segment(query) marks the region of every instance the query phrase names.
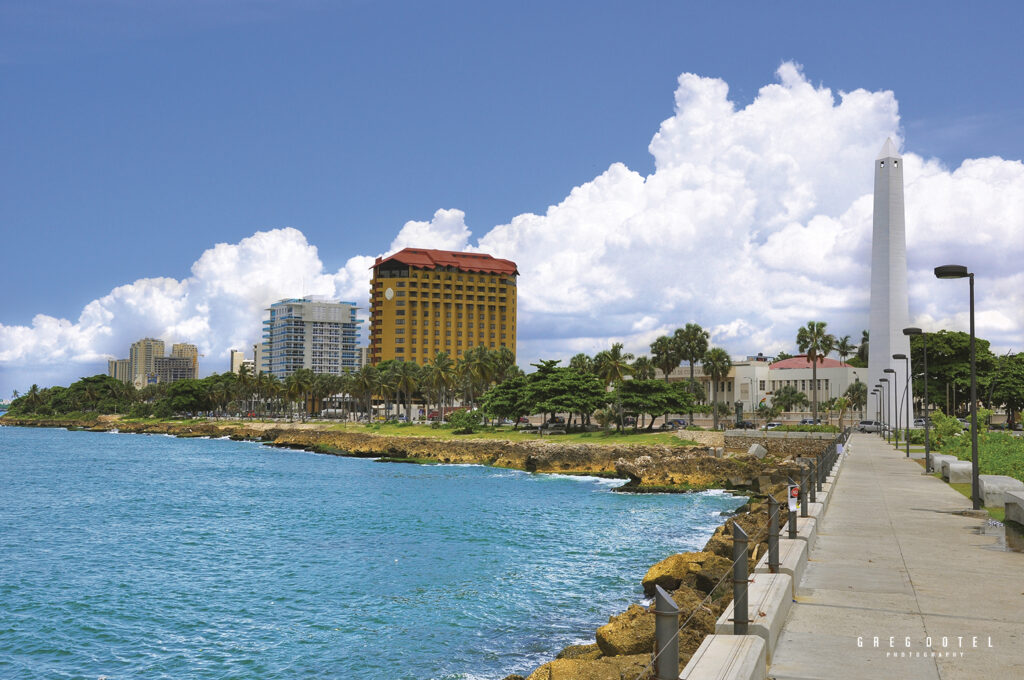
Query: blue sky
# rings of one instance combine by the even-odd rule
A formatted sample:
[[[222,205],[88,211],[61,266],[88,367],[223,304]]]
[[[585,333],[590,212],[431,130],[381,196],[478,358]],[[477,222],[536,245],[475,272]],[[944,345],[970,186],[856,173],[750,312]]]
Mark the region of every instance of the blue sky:
[[[524,213],[542,214],[618,162],[643,177],[657,170],[648,143],[673,111],[673,93],[682,72],[725,81],[735,108],[748,107],[786,61],[799,64],[809,85],[833,92],[892,92],[898,103],[897,133],[905,150],[954,171],[966,158],[1024,158],[1024,90],[1018,87],[1024,10],[1010,2],[979,8],[963,3],[856,3],[822,10],[811,4],[618,2],[563,3],[178,1],[174,2],[3,0],[0,4],[0,279],[5,295],[0,325],[29,328],[38,313],[75,323],[89,303],[139,279],[162,276],[182,281],[199,258],[217,243],[237,244],[259,231],[293,227],[315,248],[326,272],[335,272],[357,257],[387,252],[407,220],[430,222],[440,208],[462,211],[473,242]],[[592,312],[554,335],[600,340],[677,324],[676,319],[645,312],[622,327],[601,328],[600,315]],[[46,365],[54,377],[73,373],[109,350],[98,346],[92,355],[0,359],[0,391],[22,381],[21,368]],[[780,342],[782,328],[771,335],[739,335],[733,350]],[[540,317],[526,336],[540,337],[551,325]],[[949,316],[922,303],[917,310],[938,320]],[[1007,334],[1019,333],[1019,314],[1011,316]],[[549,305],[538,304],[537,315],[559,313]],[[854,319],[841,331],[858,333]],[[885,138],[864,141],[877,148]]]

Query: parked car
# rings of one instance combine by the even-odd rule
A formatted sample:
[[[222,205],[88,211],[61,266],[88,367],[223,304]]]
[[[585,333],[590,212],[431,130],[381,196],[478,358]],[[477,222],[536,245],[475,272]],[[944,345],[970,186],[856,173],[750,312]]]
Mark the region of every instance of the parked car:
[[[819,425],[822,423],[820,418],[816,420],[811,418],[805,418],[800,420],[800,425]]]
[[[736,423],[736,428],[741,429],[754,429],[757,427],[755,423],[749,420],[741,420]]]
[[[772,421],[774,422],[770,422],[766,423],[765,428],[767,430],[771,430],[782,426],[783,424],[784,423]]]
[[[672,428],[677,429],[682,429],[687,427],[689,425],[685,419],[672,419],[667,422]]]
[[[883,426],[880,421],[868,420],[861,420],[855,428],[860,432],[880,432],[883,430]]]
[[[924,428],[926,423],[924,418],[915,418],[913,424],[913,428]]]

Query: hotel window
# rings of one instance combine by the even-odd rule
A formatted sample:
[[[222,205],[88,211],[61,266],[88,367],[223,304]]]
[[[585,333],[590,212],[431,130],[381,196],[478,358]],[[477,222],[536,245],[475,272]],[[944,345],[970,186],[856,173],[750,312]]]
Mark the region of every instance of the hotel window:
[[[760,392],[765,390],[765,385],[766,381],[764,380],[760,380],[759,383],[759,388]]]

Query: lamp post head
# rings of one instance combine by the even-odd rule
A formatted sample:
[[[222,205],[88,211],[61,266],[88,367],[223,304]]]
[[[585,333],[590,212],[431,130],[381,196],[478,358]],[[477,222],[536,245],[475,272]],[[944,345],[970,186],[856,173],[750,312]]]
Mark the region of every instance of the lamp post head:
[[[922,335],[925,333],[919,328],[912,327],[908,328],[903,328],[903,334],[907,336],[918,335]]]
[[[954,279],[966,277],[970,275],[966,267],[962,265],[944,265],[935,267],[934,272],[936,277],[940,279]]]
[[[895,369],[891,368],[887,368],[883,370],[883,373],[891,373],[895,374]],[[882,379],[885,380],[885,378]]]
[[[884,377],[883,377],[879,379],[881,383],[888,383],[888,378]],[[891,371],[891,369],[887,369],[887,371]]]
[[[900,353],[896,354],[892,354],[892,358],[896,360],[903,360],[907,359],[907,355]]]

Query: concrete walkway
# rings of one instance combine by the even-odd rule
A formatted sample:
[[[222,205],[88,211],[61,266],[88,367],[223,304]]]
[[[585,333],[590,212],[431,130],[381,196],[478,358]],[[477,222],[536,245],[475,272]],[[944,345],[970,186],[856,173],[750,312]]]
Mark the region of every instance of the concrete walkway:
[[[801,678],[1024,678],[1024,554],[1001,550],[998,537],[978,533],[987,520],[953,513],[971,509],[970,501],[937,479],[923,474],[923,468],[872,434],[854,434],[802,581],[800,592],[785,623],[767,675],[778,680]]]

